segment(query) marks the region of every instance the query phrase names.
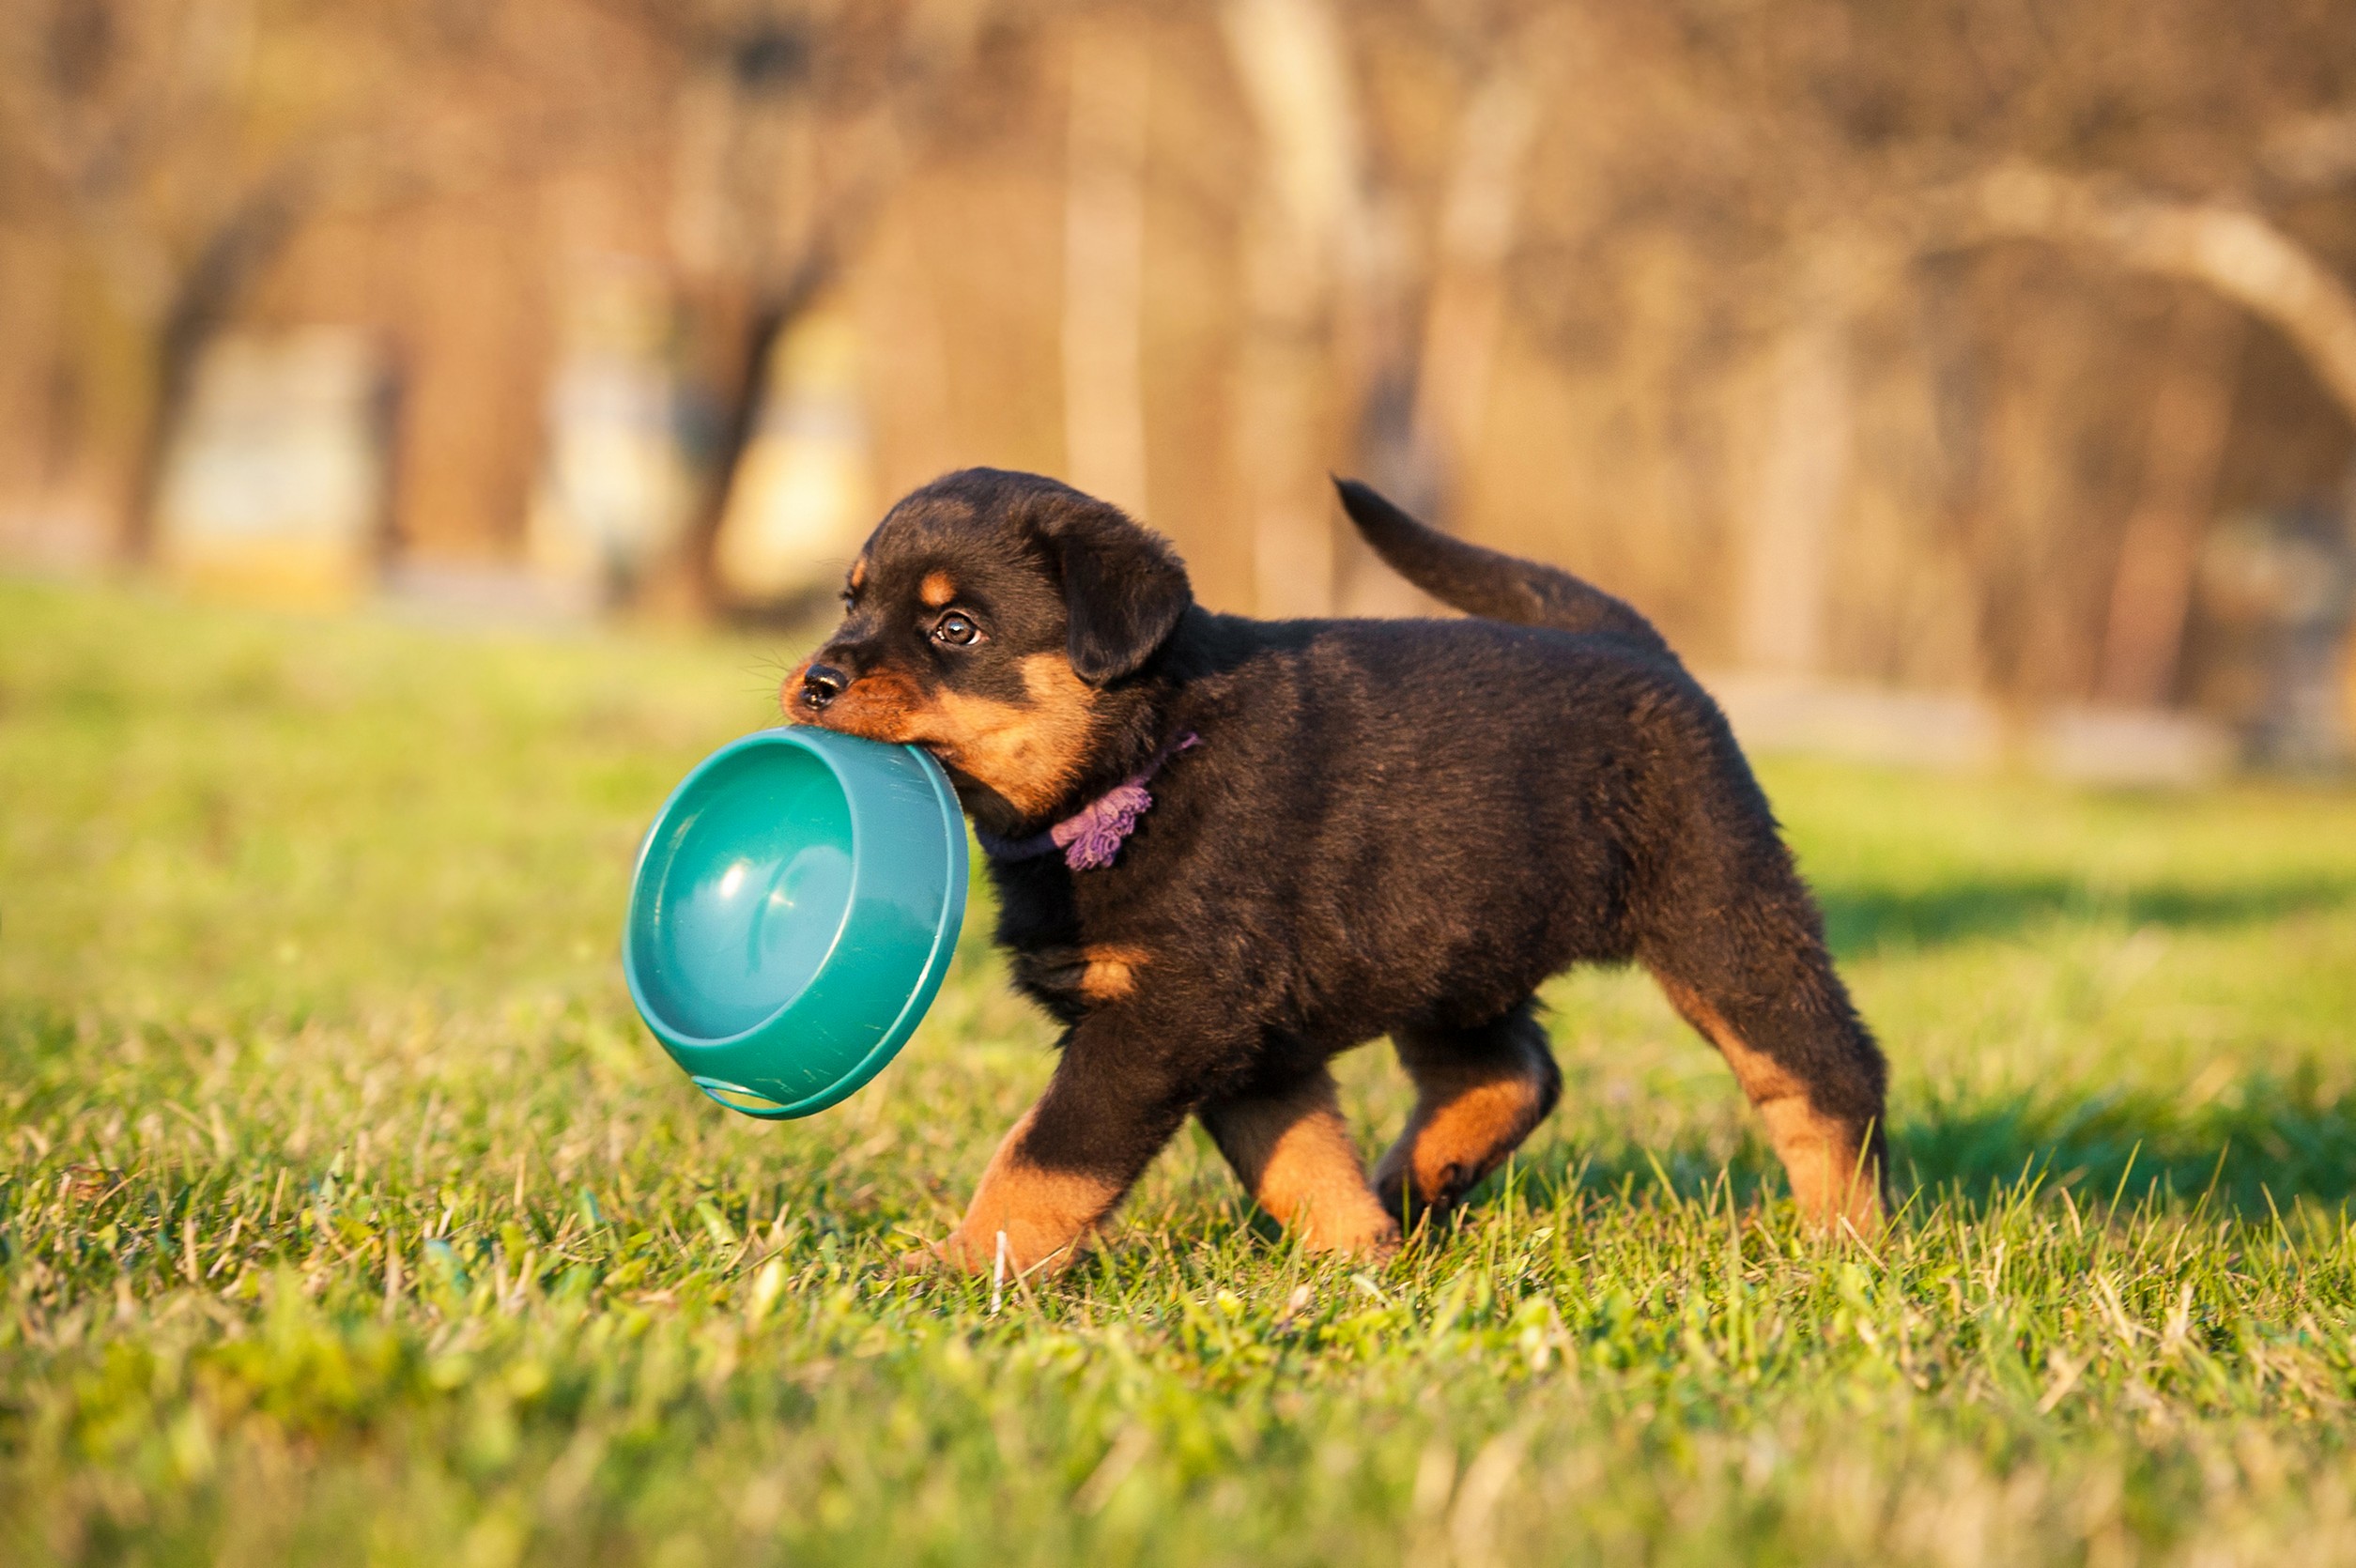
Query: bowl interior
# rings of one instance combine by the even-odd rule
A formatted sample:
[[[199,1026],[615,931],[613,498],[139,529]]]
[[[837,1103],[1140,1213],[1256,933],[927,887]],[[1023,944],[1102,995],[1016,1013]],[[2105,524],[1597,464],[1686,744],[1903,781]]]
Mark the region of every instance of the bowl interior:
[[[852,889],[853,839],[850,811],[839,784],[824,761],[798,746],[766,746],[747,748],[720,761],[690,786],[648,848],[638,913],[630,936],[646,1001],[678,1035],[720,1039],[749,1029],[793,1000],[817,972],[842,927]]]

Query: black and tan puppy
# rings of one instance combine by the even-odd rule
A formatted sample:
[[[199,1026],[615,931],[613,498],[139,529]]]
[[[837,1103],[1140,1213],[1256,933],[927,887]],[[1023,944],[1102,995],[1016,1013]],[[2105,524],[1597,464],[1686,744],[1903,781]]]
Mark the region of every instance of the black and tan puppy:
[[[1314,1249],[1378,1252],[1396,1244],[1400,1215],[1448,1207],[1505,1158],[1550,1110],[1561,1083],[1532,999],[1547,977],[1578,961],[1644,963],[1686,1019],[1721,1051],[1763,1120],[1806,1213],[1869,1230],[1882,1214],[1884,1062],[1827,959],[1818,914],[1722,716],[1647,622],[1626,605],[1563,573],[1464,544],[1424,527],[1361,484],[1342,484],[1344,507],[1383,559],[1467,620],[1256,622],[1200,608],[1173,550],[1115,508],[1036,475],[971,469],[917,490],[889,511],[849,572],[842,626],[784,683],[789,718],[926,748],[947,767],[987,850],[1016,981],[1067,1026],[1050,1086],[1003,1140],[943,1257],[969,1268],[992,1268],[1001,1235],[1016,1267],[1073,1255],[1190,1114],[1200,1118],[1257,1202]],[[1370,1182],[1337,1109],[1330,1059],[1387,1034],[1419,1089],[1416,1110]]]

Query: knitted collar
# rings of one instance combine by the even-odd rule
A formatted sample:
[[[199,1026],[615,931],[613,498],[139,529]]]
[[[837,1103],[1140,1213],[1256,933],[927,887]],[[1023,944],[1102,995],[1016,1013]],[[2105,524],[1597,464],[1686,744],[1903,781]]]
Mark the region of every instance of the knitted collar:
[[[1070,817],[1027,838],[1009,840],[977,827],[977,838],[990,858],[1004,863],[1032,859],[1061,851],[1069,868],[1074,871],[1105,869],[1114,865],[1122,844],[1134,829],[1138,817],[1154,804],[1147,785],[1171,759],[1201,743],[1198,734],[1187,730],[1161,747],[1139,770]]]

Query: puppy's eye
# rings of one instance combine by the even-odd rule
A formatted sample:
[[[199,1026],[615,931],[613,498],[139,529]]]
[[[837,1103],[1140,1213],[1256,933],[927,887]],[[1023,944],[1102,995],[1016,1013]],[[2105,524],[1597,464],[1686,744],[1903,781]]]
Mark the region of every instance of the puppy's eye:
[[[942,616],[932,628],[932,637],[935,641],[959,646],[970,646],[981,640],[983,637],[978,626],[970,617],[961,611],[952,610]]]

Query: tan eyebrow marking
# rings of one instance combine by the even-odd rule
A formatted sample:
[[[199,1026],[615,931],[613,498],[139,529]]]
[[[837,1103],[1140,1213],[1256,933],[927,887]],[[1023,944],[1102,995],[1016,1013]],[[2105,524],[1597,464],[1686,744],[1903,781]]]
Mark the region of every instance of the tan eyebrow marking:
[[[868,572],[868,559],[862,556],[854,562],[849,575],[848,583],[852,592],[856,592],[864,587]]]
[[[947,572],[937,570],[927,575],[919,583],[919,599],[929,607],[939,608],[949,605],[956,596],[956,585]]]

